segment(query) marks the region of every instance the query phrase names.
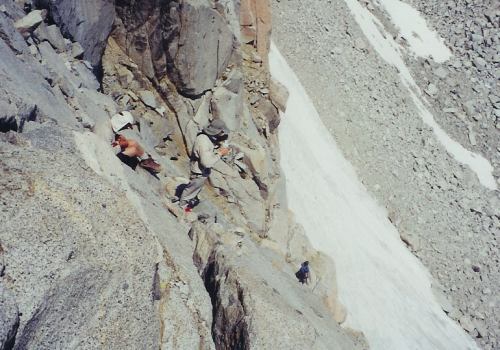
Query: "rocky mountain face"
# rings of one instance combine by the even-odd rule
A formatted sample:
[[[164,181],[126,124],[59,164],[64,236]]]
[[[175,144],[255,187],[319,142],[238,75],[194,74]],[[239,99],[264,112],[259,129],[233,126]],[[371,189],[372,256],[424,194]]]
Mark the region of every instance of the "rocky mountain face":
[[[267,67],[271,25],[270,4],[266,1],[224,1],[190,0],[168,1],[93,0],[85,1],[61,0],[20,1],[0,0],[0,223],[0,349],[153,349],[260,349],[264,348],[351,349],[366,348],[362,336],[338,326],[346,316],[336,296],[334,262],[312,248],[287,208],[284,178],[280,170],[277,137],[280,110],[286,107],[287,90],[271,79]],[[178,186],[188,181],[189,153],[198,132],[210,121],[219,118],[231,129],[231,155],[218,162],[200,197],[201,203],[189,214],[170,202]],[[163,168],[156,177],[139,167],[134,170],[118,160],[112,147],[111,116],[128,109],[141,126],[130,133]],[[294,276],[298,263],[307,259],[315,266],[311,288],[299,285]]]

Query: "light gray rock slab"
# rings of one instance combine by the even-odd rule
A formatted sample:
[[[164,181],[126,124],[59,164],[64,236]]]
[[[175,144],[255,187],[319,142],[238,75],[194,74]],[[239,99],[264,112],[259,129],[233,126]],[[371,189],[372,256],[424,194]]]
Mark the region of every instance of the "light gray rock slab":
[[[76,58],[81,58],[84,53],[85,52],[82,46],[78,42],[74,42],[71,46],[71,57]]]
[[[45,75],[49,73],[44,71],[43,67],[38,67],[31,61],[23,62],[19,60],[8,46],[4,42],[0,40],[0,73],[5,77],[9,77],[9,79],[0,79],[0,87],[9,92],[9,98],[20,105],[34,105],[37,109],[37,115],[41,116],[45,119],[51,119],[63,124],[70,125],[77,125],[72,112],[62,97],[55,92],[46,80]],[[47,42],[47,44],[53,52],[53,50]]]
[[[64,38],[61,33],[59,29],[56,25],[51,25],[49,26],[42,24],[35,30],[34,35],[41,41],[48,41],[57,52],[64,52],[66,49],[66,44]]]
[[[28,14],[24,17],[15,22],[14,27],[22,33],[29,32],[33,31],[39,24],[43,22],[46,16],[46,11],[42,10],[34,10]]]
[[[97,90],[100,88],[100,84],[93,72],[89,68],[87,65],[80,61],[74,61],[71,65],[73,72],[80,80],[80,87],[85,87],[92,90]]]
[[[14,27],[14,23],[11,18],[4,13],[0,13],[0,36],[3,41],[13,50],[17,53],[20,53],[27,50],[27,46],[25,41],[19,31]]]
[[[147,106],[154,109],[158,107],[155,95],[150,91],[144,90],[143,91],[139,91],[139,96],[142,102]]]

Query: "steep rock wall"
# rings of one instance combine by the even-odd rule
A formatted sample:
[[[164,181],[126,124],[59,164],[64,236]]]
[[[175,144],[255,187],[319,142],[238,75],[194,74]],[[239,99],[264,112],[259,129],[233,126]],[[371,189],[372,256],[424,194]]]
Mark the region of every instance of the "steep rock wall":
[[[1,281],[13,298],[1,296],[12,312],[5,318],[11,328],[2,341],[11,344],[15,332],[14,348],[180,348],[222,349],[235,347],[257,349],[269,346],[282,347],[275,335],[282,334],[287,340],[287,348],[299,343],[309,348],[327,348],[330,342],[345,348],[361,348],[336,324],[342,320],[336,300],[334,263],[326,262],[308,244],[287,211],[277,146],[276,128],[279,123],[278,107],[286,104],[286,95],[270,82],[265,63],[266,50],[258,54],[254,46],[237,43],[234,23],[240,22],[236,7],[226,3],[213,7],[208,1],[146,2],[116,1],[114,29],[110,37],[80,37],[85,59],[92,59],[93,66],[81,60],[76,35],[68,31],[76,17],[83,23],[108,23],[103,18],[71,1],[52,1],[38,4],[50,9],[48,19],[55,20],[66,36],[63,44],[53,27],[51,37],[36,29],[49,27],[42,19],[34,22],[20,35],[13,26],[25,13],[10,1],[0,13],[1,34],[0,47],[0,88],[2,108],[0,137],[2,201],[0,241]],[[176,187],[188,177],[188,155],[197,132],[212,118],[221,118],[231,127],[233,155],[243,155],[219,162],[201,195],[202,203],[187,215],[169,201]],[[139,167],[135,171],[120,162],[111,146],[110,117],[127,108],[142,127],[132,135],[164,168],[155,178]],[[325,264],[314,276],[314,293],[295,282],[294,267],[305,258]],[[102,81],[98,81],[91,72],[102,59]],[[199,237],[211,237],[201,250]],[[211,30],[205,39],[200,35],[207,27]],[[225,273],[229,277],[227,283],[218,282]],[[294,327],[281,327],[285,319]]]

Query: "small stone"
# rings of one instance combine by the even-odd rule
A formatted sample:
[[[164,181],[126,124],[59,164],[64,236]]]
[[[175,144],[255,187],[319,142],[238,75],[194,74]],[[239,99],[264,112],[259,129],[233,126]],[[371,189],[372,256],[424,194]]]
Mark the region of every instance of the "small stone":
[[[151,91],[143,90],[144,91],[139,91],[139,95],[142,102],[147,106],[154,109],[157,108],[157,104],[156,99],[154,95]]]
[[[128,105],[130,101],[131,97],[127,95],[123,95],[118,101],[120,105],[124,107]]]
[[[453,319],[458,320],[462,315],[462,314],[457,308],[453,308],[448,314],[449,317]]]
[[[473,332],[475,328],[473,323],[472,322],[468,317],[464,316],[462,316],[459,320],[460,323],[463,329],[470,333],[472,333]]]
[[[90,70],[94,69],[93,68],[90,62],[86,60],[83,60],[82,63]]]
[[[430,83],[427,87],[425,91],[428,95],[432,97],[436,95],[439,91],[437,87],[437,86],[432,83]]]
[[[490,288],[487,288],[483,289],[482,293],[486,295],[487,295],[491,294],[491,290]]]
[[[434,72],[435,75],[441,79],[445,79],[448,75],[448,70],[443,67],[438,67]]]
[[[478,320],[474,320],[473,323],[473,324],[475,328],[478,332],[478,336],[479,338],[483,338],[487,335],[487,331],[486,327],[483,322],[482,322]]]
[[[364,51],[362,50],[366,50],[367,46],[365,42],[362,38],[356,38],[354,42],[354,47],[359,50]]]
[[[477,57],[473,59],[473,63],[475,67],[479,70],[483,70],[486,67],[487,63],[484,59],[480,57]]]
[[[44,24],[42,24],[34,31],[34,35],[41,41],[48,41],[53,48],[59,53],[66,51],[66,43],[59,29],[56,25],[52,25],[48,26]]]
[[[253,52],[252,55],[252,62],[257,63],[262,63],[262,57],[258,54],[255,52]]]
[[[29,13],[29,14],[15,22],[14,26],[21,34],[25,35],[31,32],[39,26],[45,19],[47,12],[46,10],[36,10]]]
[[[78,42],[73,42],[71,48],[71,57],[74,58],[80,58],[82,57],[84,53],[84,49],[82,47]]]
[[[29,45],[29,51],[33,56],[37,56],[38,54],[38,49],[35,45],[31,45],[30,47]]]
[[[281,84],[281,83],[274,79],[271,79],[270,86],[270,98],[272,102],[277,108],[283,112],[286,110],[287,100],[288,102],[289,93],[286,87]]]
[[[441,289],[437,288],[433,285],[432,286],[432,291],[437,301],[441,307],[444,312],[450,313],[453,309],[452,303],[451,303]]]
[[[469,140],[471,145],[473,146],[477,145],[476,135],[474,131],[470,130],[469,129],[468,136]]]
[[[330,52],[331,54],[335,54],[339,55],[342,54],[343,51],[341,47],[336,46],[336,47],[333,48]]]
[[[470,101],[472,100],[465,102],[463,105],[464,110],[467,114],[467,115],[472,117],[476,112],[475,105],[474,101]]]
[[[481,35],[477,34],[472,34],[471,37],[472,41],[478,43],[485,41],[484,40],[484,39]]]
[[[160,107],[155,109],[155,110],[159,115],[164,116],[166,111],[166,108],[162,106]]]
[[[125,66],[119,65],[116,69],[117,74],[119,82],[122,87],[126,88],[131,84],[134,79],[134,77],[133,73],[128,70]]]
[[[83,127],[92,130],[95,126],[95,121],[91,119],[91,118],[86,115],[82,115],[81,118],[81,123]]]
[[[250,97],[249,101],[251,105],[255,105],[261,98],[259,95],[255,94]]]
[[[490,94],[488,97],[491,103],[491,104],[495,106],[496,104],[500,103],[500,96],[494,94]]]
[[[472,265],[472,270],[475,272],[480,272],[480,267],[477,265]]]

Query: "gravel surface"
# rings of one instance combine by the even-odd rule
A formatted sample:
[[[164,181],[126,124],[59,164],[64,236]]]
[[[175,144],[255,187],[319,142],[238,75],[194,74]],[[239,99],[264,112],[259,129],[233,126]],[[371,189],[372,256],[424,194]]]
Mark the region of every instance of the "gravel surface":
[[[453,159],[435,137],[431,129],[424,124],[406,89],[402,84],[396,69],[382,60],[369,44],[343,1],[325,0],[310,2],[273,0],[273,38],[279,48],[294,69],[313,100],[326,126],[335,137],[341,149],[357,170],[358,176],[379,202],[387,208],[390,219],[398,229],[403,240],[417,257],[426,265],[435,279],[434,288],[444,310],[454,319],[485,349],[495,349],[500,347],[499,307],[498,303],[500,272],[497,241],[500,230],[500,201],[498,191],[491,191],[482,186],[473,172]],[[492,117],[493,105],[483,114],[464,110],[470,95],[459,92],[469,89],[499,91],[491,85],[490,76],[499,72],[492,58],[481,71],[464,63],[466,53],[462,53],[445,35],[445,41],[457,57],[440,65],[428,60],[405,57],[414,78],[423,90],[428,89],[429,82],[433,82],[437,88],[430,107],[438,123],[457,141],[470,150],[479,152],[493,163],[498,181],[498,130]],[[438,10],[439,1],[432,1],[433,7],[422,4],[425,16],[431,26],[444,30],[446,13]],[[376,5],[368,3],[382,23],[388,24],[388,19]],[[469,16],[473,3],[469,1],[470,6],[460,13]],[[458,87],[449,93],[445,86]],[[474,106],[474,110],[481,111],[483,107]],[[441,108],[449,108],[443,114]],[[479,100],[481,95],[473,97]]]

